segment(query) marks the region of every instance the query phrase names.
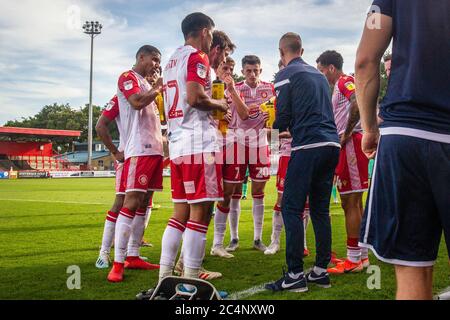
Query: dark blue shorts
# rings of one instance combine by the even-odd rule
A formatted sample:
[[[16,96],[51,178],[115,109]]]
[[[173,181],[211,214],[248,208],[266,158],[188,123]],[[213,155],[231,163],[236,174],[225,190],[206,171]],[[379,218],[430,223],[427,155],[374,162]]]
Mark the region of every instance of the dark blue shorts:
[[[447,247],[450,248],[450,144],[442,143],[408,136],[396,135],[385,135],[381,137],[372,180],[361,230],[361,246],[370,248],[379,259],[385,262],[399,265],[419,267],[432,266],[437,258],[442,235],[444,231]]]

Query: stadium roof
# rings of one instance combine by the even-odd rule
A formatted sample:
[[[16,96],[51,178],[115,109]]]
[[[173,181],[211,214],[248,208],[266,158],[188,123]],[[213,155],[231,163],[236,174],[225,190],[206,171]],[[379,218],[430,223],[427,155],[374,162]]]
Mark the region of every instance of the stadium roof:
[[[72,137],[77,138],[81,136],[81,131],[67,130],[40,129],[32,128],[5,127],[0,127],[0,136],[12,136],[16,137],[18,136],[23,137],[27,136],[52,138],[53,137]]]
[[[88,152],[86,151],[80,151],[78,152],[72,152],[61,155],[57,157],[61,159],[66,160],[72,163],[87,163],[88,159]],[[94,151],[92,154],[92,159],[95,160],[99,158],[102,158],[110,155],[110,151],[99,151],[101,152]]]

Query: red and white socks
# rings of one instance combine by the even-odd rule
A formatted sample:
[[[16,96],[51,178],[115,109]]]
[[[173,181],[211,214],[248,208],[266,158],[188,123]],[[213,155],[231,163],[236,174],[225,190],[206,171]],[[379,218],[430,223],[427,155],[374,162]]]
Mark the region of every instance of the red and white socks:
[[[361,260],[361,249],[358,244],[360,239],[356,238],[347,238],[347,259],[352,262],[355,263],[359,263]]]
[[[188,278],[198,278],[204,255],[205,251],[206,243],[206,234],[208,229],[208,225],[202,224],[191,220],[187,222],[184,238],[182,251],[184,256],[184,276]]]
[[[127,255],[127,248],[131,233],[132,224],[135,214],[136,213],[124,207],[120,211],[119,217],[117,218],[116,227],[115,246],[114,250],[115,254],[114,261],[118,263],[122,263],[123,264]]]
[[[252,208],[254,224],[254,240],[261,240],[262,238],[263,227],[264,213],[264,194],[260,195],[253,195],[253,208]]]
[[[127,256],[130,257],[139,257],[140,253],[140,247],[143,235],[145,230],[145,226],[146,212],[138,209],[135,214],[131,227],[131,235],[128,243],[128,247]]]
[[[107,216],[105,222],[102,240],[102,246],[101,244],[100,254],[104,253],[109,254],[114,239],[116,223],[119,214],[111,211],[108,211]]]
[[[361,253],[361,258],[362,260],[366,260],[369,259],[369,249],[364,247],[360,247]]]
[[[214,217],[214,236],[213,247],[223,247],[224,238],[225,234],[228,216],[230,212],[230,208],[226,208],[222,207],[219,205],[216,206],[216,211]]]
[[[161,252],[160,263],[159,278],[160,280],[168,276],[172,275],[172,271],[175,263],[175,261],[186,227],[184,224],[173,218],[172,217],[169,221],[162,238],[162,247]]]
[[[239,220],[241,211],[240,204],[241,199],[241,195],[240,194],[238,195],[233,195],[231,200],[230,201],[229,222],[231,239],[233,240],[237,240],[239,239],[239,235],[238,231],[239,227]]]
[[[151,216],[153,205],[153,196],[151,196],[149,200],[149,202],[147,208],[145,219],[145,229],[147,229]]]
[[[271,244],[280,244],[280,237],[283,227],[283,220],[281,212],[281,208],[277,205],[275,205],[273,215],[272,223],[272,227]]]

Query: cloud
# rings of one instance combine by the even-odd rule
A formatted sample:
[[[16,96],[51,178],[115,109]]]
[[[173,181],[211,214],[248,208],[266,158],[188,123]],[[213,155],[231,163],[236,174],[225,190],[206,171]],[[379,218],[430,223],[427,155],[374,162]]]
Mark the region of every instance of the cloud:
[[[74,107],[78,107],[88,102],[90,43],[88,36],[82,33],[81,24],[86,20],[99,20],[104,26],[103,33],[94,41],[94,104],[104,105],[115,92],[118,75],[132,66],[137,48],[144,44],[153,44],[159,47],[163,53],[163,64],[177,47],[183,43],[180,27],[181,20],[190,12],[202,11],[214,18],[217,28],[228,33],[238,47],[234,55],[235,60],[239,61],[245,54],[258,54],[263,62],[263,80],[270,80],[277,69],[278,58],[278,40],[284,32],[293,31],[302,34],[305,50],[305,60],[312,64],[321,52],[328,49],[336,49],[343,54],[345,61],[345,71],[353,71],[354,58],[366,11],[372,0],[280,0],[275,2],[266,0],[189,1],[121,0],[76,0],[42,1],[24,0],[15,2],[0,0],[2,11],[0,18],[0,124],[13,119],[36,114],[43,105],[55,102],[68,103]]]

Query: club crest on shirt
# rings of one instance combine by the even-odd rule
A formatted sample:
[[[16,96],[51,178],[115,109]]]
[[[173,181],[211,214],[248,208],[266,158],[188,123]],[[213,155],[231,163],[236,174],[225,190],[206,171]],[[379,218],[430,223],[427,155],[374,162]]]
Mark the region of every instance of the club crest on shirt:
[[[131,80],[124,82],[124,89],[127,91],[131,90],[133,88],[133,84],[132,80]]]
[[[207,67],[204,65],[200,63],[198,63],[197,66],[197,74],[200,78],[205,79],[206,79],[207,75]]]
[[[263,99],[267,99],[268,95],[268,93],[264,91],[262,93],[261,91],[261,96]]]
[[[138,181],[141,186],[142,185],[147,185],[148,183],[148,179],[147,175],[143,174],[138,178]]]

